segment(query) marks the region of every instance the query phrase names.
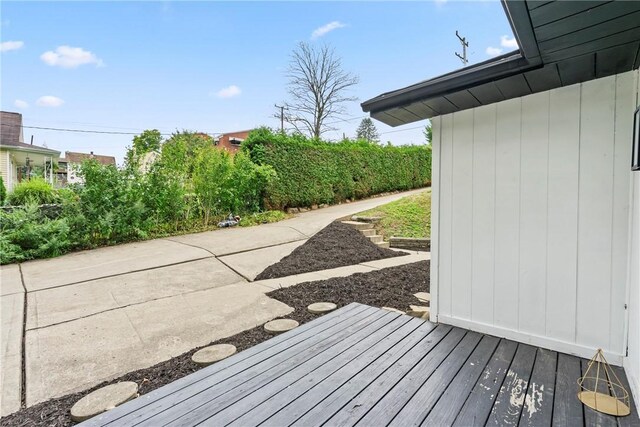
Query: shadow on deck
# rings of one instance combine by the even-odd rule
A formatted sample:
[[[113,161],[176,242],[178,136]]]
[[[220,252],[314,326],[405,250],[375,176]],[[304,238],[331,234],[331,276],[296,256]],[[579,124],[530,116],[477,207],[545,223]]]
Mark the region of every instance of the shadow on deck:
[[[491,425],[640,426],[634,404],[631,416],[616,418],[598,413],[582,405],[577,399],[577,379],[585,368],[587,360],[446,325],[440,325],[354,303],[138,398],[83,424],[116,426],[143,425],[235,425],[239,426],[332,425],[433,425]],[[614,369],[628,389],[626,376],[621,368]]]

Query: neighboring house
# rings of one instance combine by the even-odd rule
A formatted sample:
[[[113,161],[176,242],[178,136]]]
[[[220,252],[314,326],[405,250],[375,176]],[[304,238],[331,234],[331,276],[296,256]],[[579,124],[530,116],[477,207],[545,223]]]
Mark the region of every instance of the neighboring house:
[[[230,152],[234,153],[239,150],[241,143],[247,138],[249,134],[252,130],[244,130],[246,131],[241,131],[222,134],[215,141],[215,143],[218,147],[223,148]]]
[[[640,171],[631,172],[633,115],[639,104],[640,28],[640,2],[613,2],[515,1],[502,3],[521,49],[363,102],[363,110],[388,125],[396,126],[431,118],[433,129],[431,280],[432,307],[431,320],[475,330],[589,358],[601,347],[611,363],[624,366],[636,401],[640,403]]]
[[[18,183],[27,179],[40,169],[45,179],[53,184],[54,173],[53,168],[59,157],[60,152],[55,150],[31,144],[24,143],[22,123],[22,115],[18,113],[1,111],[0,116],[0,172],[8,192],[11,192]]]
[[[81,183],[83,182],[82,178],[78,175],[78,170],[83,161],[93,159],[104,165],[116,165],[115,156],[97,155],[92,152],[88,153],[90,154],[65,151],[65,157],[60,159],[58,162],[59,167],[56,173],[58,181],[62,184],[68,184]]]

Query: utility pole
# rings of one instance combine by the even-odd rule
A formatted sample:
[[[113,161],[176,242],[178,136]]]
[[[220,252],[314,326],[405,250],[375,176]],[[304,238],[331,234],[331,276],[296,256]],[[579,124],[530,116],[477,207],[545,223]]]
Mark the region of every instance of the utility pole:
[[[464,67],[468,64],[467,53],[467,48],[469,44],[466,40],[466,38],[460,36],[457,30],[456,31],[456,35],[461,43],[463,52],[462,55],[456,52],[455,53],[456,56],[461,59]]]
[[[285,106],[280,106],[276,104],[274,104],[275,107],[280,109],[280,113],[279,115],[281,123],[281,133],[284,133],[284,112]]]

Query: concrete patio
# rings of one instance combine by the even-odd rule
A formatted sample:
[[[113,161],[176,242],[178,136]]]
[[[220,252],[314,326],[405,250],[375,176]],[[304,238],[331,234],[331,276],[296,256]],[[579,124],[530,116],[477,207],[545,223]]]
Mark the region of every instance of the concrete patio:
[[[253,327],[290,312],[290,307],[265,295],[270,290],[311,280],[319,280],[427,259],[428,253],[417,253],[409,256],[252,283],[256,275],[269,265],[278,261],[334,220],[422,191],[417,190],[308,212],[285,221],[248,228],[229,229],[128,244],[75,253],[53,259],[2,266],[0,283],[2,308],[1,364],[2,416],[18,410],[25,402],[27,406],[86,388],[130,371],[150,366],[194,348]],[[23,385],[22,370],[24,365],[26,381]]]

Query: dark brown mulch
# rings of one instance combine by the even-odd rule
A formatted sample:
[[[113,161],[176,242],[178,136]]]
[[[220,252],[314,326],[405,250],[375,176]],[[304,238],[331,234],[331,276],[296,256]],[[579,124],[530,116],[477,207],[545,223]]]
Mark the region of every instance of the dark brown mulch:
[[[303,324],[320,316],[307,312],[306,307],[312,303],[322,301],[334,302],[340,307],[356,302],[378,307],[387,306],[404,310],[408,309],[408,305],[418,303],[413,294],[420,291],[429,292],[429,261],[421,262],[364,273],[358,273],[348,277],[334,278],[325,281],[307,282],[295,286],[274,291],[268,295],[287,304],[296,310],[287,317],[294,319]],[[196,371],[200,369],[190,359],[196,348],[179,356],[151,367],[126,374],[116,379],[102,383],[85,391],[50,400],[17,412],[1,419],[0,425],[9,427],[24,426],[69,426],[75,424],[70,420],[69,412],[72,405],[85,395],[94,390],[116,382],[131,381],[138,383],[140,394],[145,394]],[[214,343],[231,343],[241,351],[273,337],[260,326],[217,341]]]
[[[255,280],[278,278],[308,272],[323,270],[392,257],[407,255],[407,252],[400,252],[380,247],[372,242],[360,232],[352,227],[337,221],[332,223],[312,237],[304,244],[295,249],[291,254],[285,257],[279,262],[268,267],[257,276]]]

